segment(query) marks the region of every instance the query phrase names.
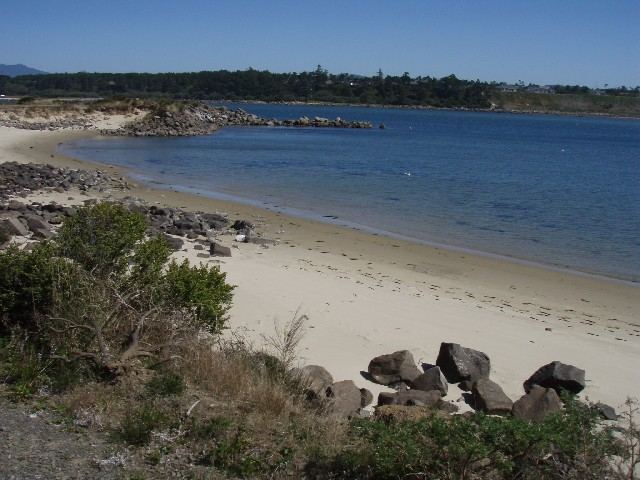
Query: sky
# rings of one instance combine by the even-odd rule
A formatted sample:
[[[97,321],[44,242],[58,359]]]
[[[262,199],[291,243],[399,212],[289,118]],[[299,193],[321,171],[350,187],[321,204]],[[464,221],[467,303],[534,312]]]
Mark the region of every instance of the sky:
[[[391,0],[325,0],[321,1],[257,0],[101,0],[2,0],[0,7],[0,64],[21,63],[50,72],[171,72],[251,68],[276,72],[311,71],[319,64],[333,74],[344,72],[371,75],[382,69],[384,73],[442,77],[453,73],[460,78],[543,84],[579,84],[594,87],[640,85],[640,0],[471,0],[467,1]]]

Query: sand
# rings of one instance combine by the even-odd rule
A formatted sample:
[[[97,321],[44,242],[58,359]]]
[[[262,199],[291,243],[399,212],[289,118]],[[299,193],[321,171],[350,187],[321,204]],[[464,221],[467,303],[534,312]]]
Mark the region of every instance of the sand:
[[[169,191],[138,186],[128,193],[154,204],[175,206],[193,210],[228,213],[232,219],[243,218],[253,221],[264,237],[278,242],[267,249],[253,244],[234,244],[232,258],[202,259],[191,243],[179,255],[192,261],[217,263],[236,287],[230,322],[231,331],[241,334],[258,346],[264,344],[264,337],[274,333],[274,322],[285,323],[297,313],[307,315],[305,335],[299,350],[300,362],[325,365],[337,380],[350,379],[376,393],[384,389],[365,380],[360,373],[374,356],[408,348],[419,362],[434,363],[441,341],[454,342],[483,351],[491,357],[492,377],[513,400],[523,395],[522,382],[539,367],[555,359],[586,369],[587,387],[582,396],[619,407],[628,396],[640,398],[640,289],[635,285],[463,252],[422,245],[366,233],[349,228],[301,219],[258,208]],[[55,154],[56,143],[90,132],[27,132],[0,126],[0,161],[32,161],[92,169],[92,165]],[[86,200],[87,196],[47,193],[34,195],[37,199],[72,203]],[[459,388],[452,387],[447,399],[462,404]],[[120,172],[114,167],[100,166],[101,170]]]

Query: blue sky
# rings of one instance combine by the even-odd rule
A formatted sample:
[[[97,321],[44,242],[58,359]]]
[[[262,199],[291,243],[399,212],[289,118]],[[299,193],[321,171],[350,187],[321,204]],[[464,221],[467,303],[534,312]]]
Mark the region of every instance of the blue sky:
[[[453,73],[461,78],[547,84],[640,85],[640,0],[437,1],[363,0],[288,1],[122,0],[97,1],[33,0],[3,0],[0,9],[0,63],[22,63],[52,72],[71,71],[188,71],[255,68],[281,72],[312,70],[318,63],[333,73],[348,72],[371,75],[381,68],[385,73],[442,76]]]

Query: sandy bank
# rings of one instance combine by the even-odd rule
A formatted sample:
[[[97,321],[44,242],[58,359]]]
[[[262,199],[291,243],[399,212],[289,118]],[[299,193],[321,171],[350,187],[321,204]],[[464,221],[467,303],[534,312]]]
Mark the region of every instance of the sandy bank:
[[[310,318],[300,354],[302,362],[324,364],[339,379],[352,379],[376,392],[380,390],[359,375],[373,356],[399,349],[410,349],[418,360],[433,364],[441,341],[455,342],[486,352],[492,359],[492,376],[513,399],[522,395],[522,382],[538,367],[555,359],[586,369],[588,384],[585,396],[619,406],[628,395],[640,397],[640,317],[640,288],[584,276],[415,244],[327,224],[290,217],[271,211],[170,191],[154,190],[140,185],[128,193],[152,203],[213,212],[228,212],[232,217],[252,220],[265,237],[279,241],[268,249],[249,244],[238,244],[231,258],[210,260],[199,258],[191,247],[180,254],[194,261],[218,261],[232,283],[237,285],[231,324],[259,344],[262,335],[273,333],[274,319],[285,323],[297,310]],[[89,133],[25,131],[0,127],[0,161],[45,162],[63,166],[91,168],[84,163],[55,154],[57,143]],[[85,197],[45,193],[36,198],[53,198],[61,202],[79,202]],[[447,398],[457,400],[460,392],[454,387]],[[101,170],[119,171],[112,167],[100,166]]]

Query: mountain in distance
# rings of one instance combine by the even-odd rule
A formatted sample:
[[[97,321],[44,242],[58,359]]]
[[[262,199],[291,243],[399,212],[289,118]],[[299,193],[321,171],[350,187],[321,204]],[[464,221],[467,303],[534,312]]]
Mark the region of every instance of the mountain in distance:
[[[27,66],[22,64],[9,65],[5,64],[0,64],[0,75],[6,75],[4,76],[14,77],[24,75],[33,75],[46,74],[47,72],[33,68]]]

